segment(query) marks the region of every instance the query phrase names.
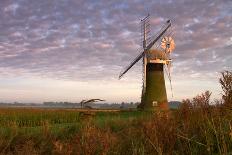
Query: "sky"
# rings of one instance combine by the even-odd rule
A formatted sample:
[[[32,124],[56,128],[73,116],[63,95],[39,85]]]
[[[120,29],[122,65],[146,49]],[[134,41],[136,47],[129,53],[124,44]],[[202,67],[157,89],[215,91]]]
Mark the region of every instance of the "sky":
[[[173,63],[171,70],[173,90],[174,95],[172,98],[168,79],[166,83],[168,100],[180,100],[193,97],[207,90],[211,90],[213,98],[220,98],[221,89],[218,80],[221,70],[232,70],[232,0],[169,0],[165,1],[161,0],[98,0],[19,0],[0,0],[0,102],[28,102],[40,103],[47,101],[61,101],[78,102],[83,99],[96,98],[104,99],[108,102],[136,102],[140,101],[142,85],[142,69],[141,62],[137,63],[120,81],[118,78],[119,72],[139,54],[140,40],[140,20],[149,13],[152,32],[156,32],[167,19],[171,19],[173,28],[176,47],[172,55]]]

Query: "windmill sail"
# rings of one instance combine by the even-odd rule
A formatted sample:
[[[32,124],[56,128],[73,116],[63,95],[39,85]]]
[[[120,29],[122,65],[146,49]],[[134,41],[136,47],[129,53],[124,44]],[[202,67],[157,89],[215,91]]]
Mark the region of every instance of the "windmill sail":
[[[119,78],[120,80],[124,74],[134,65],[144,56],[146,51],[148,50],[161,38],[171,25],[171,23],[169,19],[166,23],[167,25],[166,24],[165,28],[161,28],[160,33],[157,34],[155,38],[144,50],[144,51],[141,52],[128,66],[120,73]]]
[[[124,70],[124,71],[120,73],[119,78],[120,80],[122,76],[135,64],[144,56],[144,51],[143,51],[129,64]]]
[[[171,23],[169,19],[166,23],[168,24],[164,30],[161,29],[161,33],[149,44],[146,48],[146,50],[149,50],[161,37],[161,36],[165,35],[164,34],[168,29],[171,25]]]

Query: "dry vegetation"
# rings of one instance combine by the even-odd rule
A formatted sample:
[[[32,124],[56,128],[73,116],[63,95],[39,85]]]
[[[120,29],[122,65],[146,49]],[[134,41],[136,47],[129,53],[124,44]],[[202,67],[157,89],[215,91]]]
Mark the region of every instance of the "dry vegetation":
[[[91,117],[84,120],[78,116],[81,114],[75,111],[55,110],[32,110],[14,109],[10,110],[0,109],[0,123],[1,127],[0,134],[0,150],[1,154],[66,154],[94,155],[97,154],[101,155],[112,154],[144,155],[151,154],[168,154],[166,155],[177,154],[232,154],[232,72],[222,72],[220,80],[223,92],[221,100],[210,102],[211,93],[207,91],[191,99],[186,99],[178,110],[168,112],[143,112],[139,111],[125,112],[97,112]]]

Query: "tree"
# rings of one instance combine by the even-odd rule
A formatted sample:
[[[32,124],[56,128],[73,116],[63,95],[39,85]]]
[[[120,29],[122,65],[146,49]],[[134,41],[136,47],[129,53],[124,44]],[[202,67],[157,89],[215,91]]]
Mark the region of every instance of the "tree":
[[[221,79],[220,77],[219,81],[221,85],[221,87],[223,91],[222,99],[223,99],[225,105],[227,105],[232,106],[232,71],[225,71],[221,72]]]
[[[197,95],[197,96],[193,98],[192,102],[194,106],[199,107],[209,107],[210,103],[210,97],[212,93],[210,91],[206,91],[200,95]]]

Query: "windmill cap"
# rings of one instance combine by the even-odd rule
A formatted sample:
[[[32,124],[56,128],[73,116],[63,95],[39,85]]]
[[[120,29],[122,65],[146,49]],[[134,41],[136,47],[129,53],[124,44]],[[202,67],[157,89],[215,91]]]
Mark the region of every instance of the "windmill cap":
[[[167,20],[167,24],[168,23],[172,22],[169,20],[171,19]]]
[[[170,59],[166,56],[168,55],[162,51],[158,49],[152,49],[148,51],[147,50],[147,55],[150,60],[161,59],[161,60]]]

